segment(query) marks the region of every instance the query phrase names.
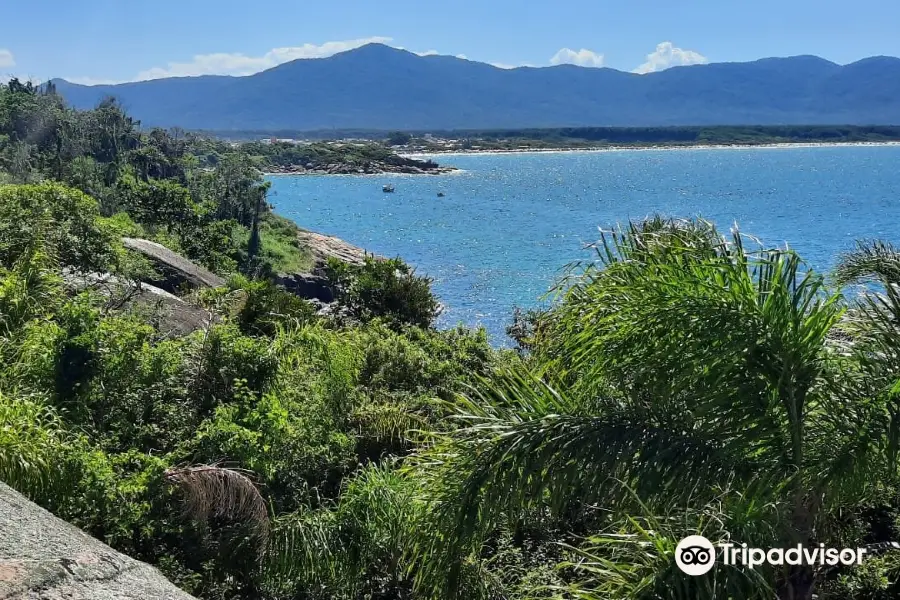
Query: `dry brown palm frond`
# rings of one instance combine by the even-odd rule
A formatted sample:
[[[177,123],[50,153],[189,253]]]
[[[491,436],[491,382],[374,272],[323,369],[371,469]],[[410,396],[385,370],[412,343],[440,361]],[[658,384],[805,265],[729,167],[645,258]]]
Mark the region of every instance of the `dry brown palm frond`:
[[[261,556],[267,547],[270,529],[269,517],[265,501],[250,477],[239,470],[226,468],[216,465],[198,465],[189,467],[168,469],[165,474],[166,481],[179,487],[184,496],[184,513],[186,517],[202,521],[212,518],[221,518],[246,523],[251,529],[253,537],[259,548]]]

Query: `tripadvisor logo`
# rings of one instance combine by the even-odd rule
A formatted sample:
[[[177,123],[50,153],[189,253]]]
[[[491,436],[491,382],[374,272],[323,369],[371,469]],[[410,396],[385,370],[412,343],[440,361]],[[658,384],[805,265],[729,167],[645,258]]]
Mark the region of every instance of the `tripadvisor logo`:
[[[681,540],[676,547],[675,556],[676,563],[679,568],[688,575],[697,576],[705,574],[713,567],[715,560],[715,549],[713,545],[709,540],[702,536],[696,535],[692,535]]]
[[[751,569],[764,564],[777,566],[782,565],[860,565],[866,552],[867,548],[846,549],[826,548],[822,543],[817,547],[807,548],[800,544],[790,548],[774,548],[766,550],[759,548],[751,548],[744,544],[729,543],[718,544],[721,562],[725,565],[745,565]],[[675,556],[676,565],[685,573],[694,576],[702,575],[711,570],[716,561],[716,548],[705,536],[693,535],[681,540],[676,547]]]

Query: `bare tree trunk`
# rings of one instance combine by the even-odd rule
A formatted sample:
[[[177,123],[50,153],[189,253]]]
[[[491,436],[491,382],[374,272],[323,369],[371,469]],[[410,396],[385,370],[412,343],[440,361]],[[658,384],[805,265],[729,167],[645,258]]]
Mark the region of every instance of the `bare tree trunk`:
[[[781,582],[778,588],[777,593],[779,600],[812,600],[815,586],[815,574],[813,566],[809,565],[800,565],[791,567],[785,580]]]
[[[821,501],[821,495],[818,491],[812,492],[804,489],[803,481],[799,479],[794,483],[794,503],[792,519],[793,538],[790,543],[799,543],[805,548],[811,548],[817,545],[814,535],[815,529],[814,525]],[[779,600],[812,600],[816,581],[815,566],[803,564],[789,567],[785,576],[778,586],[777,592]]]

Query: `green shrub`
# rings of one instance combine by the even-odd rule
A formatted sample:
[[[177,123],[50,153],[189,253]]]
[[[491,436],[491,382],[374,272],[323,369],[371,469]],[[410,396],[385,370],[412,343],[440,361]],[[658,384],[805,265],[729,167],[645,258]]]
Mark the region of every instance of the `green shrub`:
[[[316,309],[311,303],[266,281],[247,282],[243,289],[246,298],[235,320],[242,332],[249,335],[257,335],[274,336],[280,326],[308,324],[316,320]]]
[[[194,462],[222,462],[252,471],[278,512],[293,511],[299,506],[336,493],[339,482],[355,465],[352,436],[331,419],[321,397],[300,396],[282,388],[278,393],[268,393],[257,399],[252,392],[236,393],[232,401],[217,408],[212,416],[199,427],[196,439],[188,445]]]
[[[0,480],[38,500],[43,500],[59,492],[59,486],[64,470],[61,466],[65,460],[66,450],[70,438],[56,412],[46,405],[39,396],[5,394],[0,390]]]
[[[44,183],[35,185],[0,185],[0,266],[12,268],[22,255],[35,248],[35,244],[47,244],[52,254],[57,257],[61,265],[84,271],[105,271],[113,267],[115,262],[114,239],[110,231],[101,223],[98,205],[96,201],[82,193],[58,183]]]
[[[330,260],[327,267],[328,278],[338,293],[338,301],[349,309],[353,317],[365,322],[379,317],[395,328],[410,326],[427,328],[432,326],[440,311],[440,305],[431,290],[432,279],[416,276],[414,270],[398,258],[385,260],[367,257],[364,264],[359,266]]]
[[[278,363],[269,340],[245,337],[235,325],[227,324],[212,327],[208,332],[196,332],[193,338],[198,339],[203,336],[202,345],[195,364],[196,374],[191,386],[191,392],[197,405],[203,413],[213,410],[218,404],[231,400],[236,390],[236,382],[240,381],[242,388],[247,388],[257,394],[262,394],[273,381],[278,369]]]
[[[129,176],[121,178],[118,184],[118,190],[123,208],[138,222],[153,226],[165,225],[176,230],[193,230],[199,220],[198,208],[193,201],[189,190],[174,181],[166,180],[151,180],[145,183]]]
[[[56,271],[53,259],[39,249],[32,249],[18,257],[12,269],[8,270],[0,266],[0,335],[12,333],[31,319],[50,314],[61,304],[61,280]]]

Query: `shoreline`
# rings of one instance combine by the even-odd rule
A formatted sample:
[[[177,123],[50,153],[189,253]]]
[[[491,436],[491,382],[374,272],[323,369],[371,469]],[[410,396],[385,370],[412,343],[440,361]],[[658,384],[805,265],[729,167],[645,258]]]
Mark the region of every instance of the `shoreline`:
[[[416,177],[425,176],[430,177],[434,177],[442,175],[451,175],[465,172],[465,170],[454,167],[442,167],[440,171],[415,173],[416,172],[389,171],[358,173],[332,173],[317,171],[307,171],[287,172],[283,171],[273,172],[261,171],[263,176],[302,176],[306,177],[325,176],[371,177],[393,176]]]
[[[544,154],[658,151],[731,150],[819,148],[846,147],[900,147],[900,141],[884,141],[882,142],[792,142],[757,144],[707,144],[685,145],[662,144],[654,145],[621,145],[583,148],[579,147],[559,148],[474,149],[466,150],[442,150],[427,152],[398,153],[404,158],[420,160],[439,157],[490,155]],[[408,170],[390,170],[363,172],[332,172],[322,169],[307,169],[271,171],[261,171],[264,176],[329,176],[333,175],[361,177],[406,176],[438,176],[464,173],[466,170],[450,165],[442,165],[434,169],[412,171]]]
[[[282,167],[274,171],[261,171],[264,176],[291,175],[313,176],[320,175],[363,176],[408,175],[416,176],[423,175],[434,176],[448,174],[458,171],[457,167],[433,164],[434,166],[405,165],[401,166],[387,165],[356,167],[344,164],[339,165],[333,164],[325,168],[312,168],[308,169],[300,165],[294,165],[287,167]],[[405,159],[426,165],[428,161],[421,161],[398,155]]]
[[[442,151],[402,153],[401,156],[408,158],[418,158],[440,156],[461,156],[503,154],[585,153],[636,151],[668,151],[744,149],[816,148],[821,147],[887,147],[900,146],[900,141],[886,141],[884,142],[792,142],[757,144],[713,144],[679,145],[664,144],[654,145],[623,145],[583,148],[578,147],[564,148],[534,148],[500,149],[448,150]]]

